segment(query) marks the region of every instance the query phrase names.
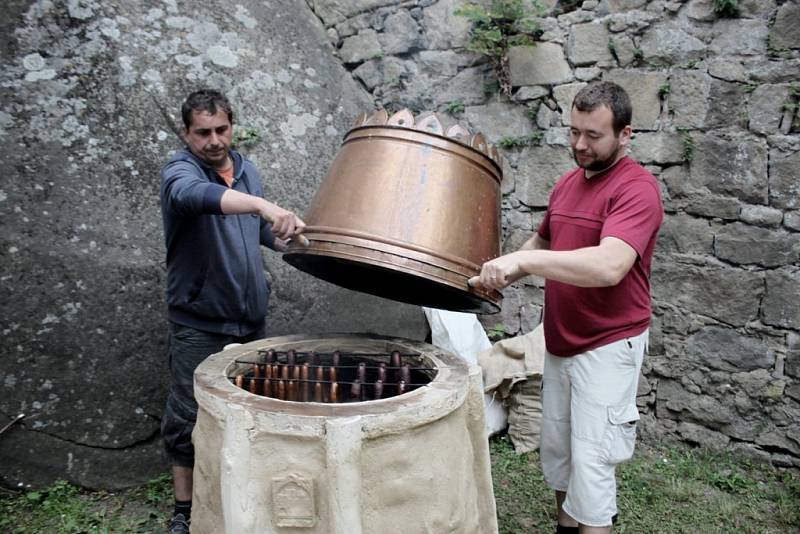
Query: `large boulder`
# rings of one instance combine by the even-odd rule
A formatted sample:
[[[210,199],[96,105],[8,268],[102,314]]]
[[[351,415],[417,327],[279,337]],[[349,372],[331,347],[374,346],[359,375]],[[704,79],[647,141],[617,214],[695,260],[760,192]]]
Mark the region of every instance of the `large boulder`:
[[[6,172],[0,192],[2,276],[0,280],[2,327],[0,426],[19,412],[27,416],[0,440],[0,480],[7,485],[43,485],[61,477],[85,486],[113,488],[140,482],[166,469],[160,451],[159,424],[167,381],[164,291],[164,248],[158,199],[159,169],[171,150],[181,147],[179,107],[186,93],[206,85],[224,90],[232,100],[238,125],[259,133],[259,142],[243,148],[263,171],[267,197],[303,214],[355,115],[373,105],[335,58],[324,29],[302,0],[220,2],[213,0],[198,5],[89,0],[78,2],[7,2],[3,21],[0,126],[0,156]],[[268,322],[270,334],[342,331],[371,332],[422,339],[428,329],[420,309],[340,289],[292,269],[275,254],[266,254],[265,267],[275,284]]]

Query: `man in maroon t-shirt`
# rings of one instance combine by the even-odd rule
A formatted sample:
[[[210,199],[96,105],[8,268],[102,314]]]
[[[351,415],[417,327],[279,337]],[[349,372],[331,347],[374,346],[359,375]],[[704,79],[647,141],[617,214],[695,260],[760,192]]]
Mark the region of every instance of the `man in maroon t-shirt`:
[[[543,412],[540,450],[545,481],[555,490],[558,513],[557,533],[609,533],[616,513],[615,465],[632,457],[639,414],[635,402],[639,373],[646,348],[651,312],[649,277],[657,233],[664,216],[658,183],[649,172],[624,154],[630,141],[632,108],[626,91],[612,82],[595,82],[584,87],[574,98],[571,114],[570,140],[577,168],[562,176],[552,191],[546,214],[536,233],[519,250],[485,263],[479,276],[469,281],[498,290],[527,275],[545,277],[544,333],[547,351],[543,379]]]

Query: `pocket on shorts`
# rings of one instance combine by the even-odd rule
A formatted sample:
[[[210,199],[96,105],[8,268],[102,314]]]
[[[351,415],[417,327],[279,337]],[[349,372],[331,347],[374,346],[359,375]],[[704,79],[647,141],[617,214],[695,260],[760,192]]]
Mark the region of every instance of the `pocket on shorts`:
[[[607,406],[608,425],[603,444],[603,450],[607,463],[613,465],[629,460],[633,455],[636,437],[636,424],[640,417],[635,404]]]

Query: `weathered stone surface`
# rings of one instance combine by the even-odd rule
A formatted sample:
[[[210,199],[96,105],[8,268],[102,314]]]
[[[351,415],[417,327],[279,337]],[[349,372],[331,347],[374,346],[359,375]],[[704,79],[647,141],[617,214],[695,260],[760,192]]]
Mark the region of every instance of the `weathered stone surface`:
[[[763,322],[770,325],[794,329],[800,329],[800,307],[798,303],[800,299],[800,271],[793,269],[781,269],[773,271],[766,272],[766,290],[761,313]]]
[[[765,84],[757,87],[750,96],[749,101],[749,127],[752,131],[765,134],[772,134],[778,132],[784,115],[784,105],[788,103],[789,95],[789,88],[787,85]]]
[[[717,16],[714,10],[714,5],[713,0],[690,0],[687,7],[686,16],[694,20],[701,22],[712,22],[716,20]]]
[[[765,206],[751,205],[745,205],[741,207],[740,217],[743,222],[754,225],[769,227],[779,227],[784,217],[783,211]]]
[[[541,85],[552,85],[566,83],[574,78],[570,67],[565,58],[562,46],[554,43],[540,42],[533,46],[515,46],[510,48],[508,52],[509,68],[512,86]]]
[[[796,424],[788,431],[775,429],[760,435],[756,438],[755,443],[762,446],[781,449],[795,456],[800,455],[800,433]],[[791,435],[798,436],[792,440]]]
[[[751,79],[757,82],[774,83],[795,82],[800,76],[800,59],[789,59],[757,58],[747,62],[747,66]]]
[[[732,329],[712,326],[702,329],[688,338],[686,344],[686,356],[691,359],[708,368],[726,371],[746,371],[758,369],[769,369],[774,365],[776,357],[768,345],[752,337],[743,335]]]
[[[228,7],[212,2],[183,13],[174,3],[157,8],[134,3],[85,3],[85,18],[73,19],[63,2],[35,5],[15,36],[12,50],[22,58],[39,50],[49,51],[44,66],[10,60],[0,76],[2,98],[0,159],[12,169],[0,195],[4,231],[0,238],[5,275],[0,282],[4,336],[3,374],[24,387],[13,387],[7,378],[0,400],[0,413],[28,413],[31,427],[26,444],[13,450],[6,434],[0,442],[1,472],[20,479],[35,479],[43,483],[64,477],[80,484],[113,487],[142,482],[165,467],[159,456],[158,422],[166,392],[166,323],[163,318],[164,249],[158,202],[158,173],[170,150],[180,147],[178,106],[189,91],[206,86],[221,88],[231,98],[239,125],[260,131],[263,141],[244,149],[263,171],[266,197],[302,214],[355,115],[374,105],[336,60],[324,29],[303,2],[282,1],[268,8],[263,3],[244,0],[230,17]],[[303,275],[269,253],[264,264],[275,284],[268,318],[270,332],[304,332],[327,329],[380,330],[385,326],[422,339],[427,329],[419,308],[400,306],[356,293],[335,293],[334,287]],[[314,306],[333,299],[337,294],[336,309],[357,310],[354,315],[315,311]],[[8,142],[6,128],[14,124],[14,141]],[[65,461],[71,454],[76,459],[70,472]]]
[[[353,75],[363,82],[368,90],[372,90],[376,87],[383,84],[383,74],[380,68],[381,63],[377,60],[365,61],[353,71]]]
[[[522,86],[513,95],[513,100],[520,102],[526,102],[538,99],[549,94],[549,90],[545,87],[541,86]]]
[[[681,163],[684,159],[683,152],[683,140],[679,132],[673,132],[660,131],[658,132],[635,132],[631,144],[631,156],[642,164],[652,163],[664,165]]]
[[[428,44],[428,48],[433,50],[465,48],[469,40],[470,22],[466,17],[456,15],[454,11],[462,4],[457,0],[441,0],[423,9],[424,15],[423,24],[425,37]]]
[[[630,66],[635,62],[637,53],[637,48],[633,40],[627,34],[616,34],[611,36],[611,40],[610,45],[613,49],[613,55],[617,60],[620,67],[626,67]]]
[[[654,262],[652,282],[654,297],[658,300],[665,301],[696,314],[710,317],[735,326],[743,326],[748,322],[757,318],[760,300],[764,290],[763,274],[748,272],[733,268],[709,265],[705,267],[675,263],[662,263]]]
[[[714,217],[726,220],[735,220],[739,218],[741,208],[740,203],[736,198],[706,194],[700,194],[693,198],[687,203],[685,208],[686,212],[695,215],[706,217]]]
[[[345,64],[351,64],[360,63],[366,60],[382,56],[383,52],[380,44],[378,40],[378,34],[373,29],[369,28],[359,32],[358,34],[344,39],[342,46],[339,51],[340,57]]]
[[[777,208],[790,209],[800,209],[800,151],[788,153],[777,150],[771,150],[769,168],[769,204]]]
[[[800,5],[796,2],[785,2],[779,9],[769,33],[769,42],[772,47],[777,48],[800,48]]]
[[[784,214],[783,225],[787,228],[796,231],[800,231],[800,211],[789,211]]]
[[[705,126],[705,122],[710,108],[710,102],[712,78],[705,72],[698,70],[675,71],[670,78],[670,91],[668,97],[669,108],[673,115],[673,124],[679,128],[701,128]]]
[[[557,126],[562,125],[569,126],[571,123],[571,116],[572,104],[576,95],[586,84],[582,83],[571,83],[557,86],[553,90],[553,96],[556,100],[558,107],[561,111],[560,117],[560,121],[556,121],[550,126]]]
[[[725,450],[730,442],[730,438],[724,434],[717,432],[696,424],[687,422],[680,422],[678,425],[678,432],[684,440],[698,445],[705,448],[718,451]]]
[[[454,76],[458,73],[460,55],[455,52],[450,50],[444,51],[436,51],[424,50],[419,53],[418,60],[422,71],[432,76],[445,76],[449,77]]]
[[[491,75],[486,66],[480,66],[463,69],[454,77],[445,83],[442,89],[435,94],[434,97],[437,107],[454,101],[459,101],[466,105],[475,105],[484,103],[486,99],[485,88],[490,79]]]
[[[609,43],[610,35],[605,23],[600,20],[586,24],[580,24],[572,26],[567,45],[567,56],[572,66],[584,66],[596,64],[602,66],[608,66],[613,64],[613,57],[607,45]]]
[[[610,13],[623,13],[628,11],[642,8],[647,4],[647,0],[601,0],[597,8],[598,12],[603,14]]]
[[[745,134],[722,132],[718,134],[691,134],[695,144],[694,157],[690,166],[690,183],[696,187],[707,187],[711,192],[732,196],[753,204],[767,204],[768,185],[767,180],[767,146],[765,140]]]
[[[796,246],[800,247],[800,235],[767,229],[740,223],[733,223],[717,229],[714,248],[718,258],[738,264],[754,264],[766,267],[775,267],[790,264],[797,260],[798,256],[794,250]]]
[[[656,414],[658,418],[673,419],[683,422],[694,422],[710,428],[717,429],[732,422],[735,416],[730,407],[724,404],[717,399],[707,395],[697,395],[687,392],[677,381],[666,379],[661,379],[658,386],[656,401]]]
[[[547,207],[550,193],[554,184],[560,176],[575,166],[571,153],[568,149],[544,145],[524,149],[519,166],[514,172],[516,187],[514,195],[519,201],[528,206],[537,207]]]
[[[380,7],[393,5],[401,3],[403,0],[310,0],[309,2],[314,12],[323,22],[327,26],[339,23],[355,15]]]
[[[708,113],[703,124],[704,128],[727,128],[733,126],[745,127],[747,123],[747,113],[746,108],[743,104],[746,100],[745,88],[741,84],[717,80],[712,80],[710,88]]]
[[[708,74],[715,78],[733,82],[748,83],[750,79],[748,70],[746,69],[741,60],[724,57],[714,57],[707,62]]]
[[[424,47],[424,42],[420,33],[420,28],[417,23],[406,10],[401,10],[388,16],[384,22],[384,31],[379,35],[379,39],[383,52],[387,54],[403,54]]]
[[[709,46],[709,50],[712,54],[725,55],[756,55],[765,54],[767,47],[767,36],[769,32],[766,21],[761,19],[745,19],[737,18],[719,20],[713,25],[716,35]]]
[[[533,124],[527,115],[524,107],[501,102],[491,102],[482,106],[470,106],[465,109],[464,116],[475,131],[482,132],[489,142],[496,143],[505,137],[521,137],[530,134],[533,130]]]
[[[685,32],[679,24],[668,22],[655,25],[646,31],[640,42],[640,46],[644,59],[649,63],[672,64],[684,64],[702,59],[706,52],[707,46],[699,39]]]
[[[668,253],[673,252],[711,255],[714,239],[714,233],[708,221],[683,214],[665,216],[658,238],[658,251]]]
[[[633,109],[632,126],[634,130],[655,130],[661,113],[661,104],[659,94],[659,88],[665,84],[667,79],[666,74],[662,72],[633,69],[615,69],[607,72],[603,79],[614,82],[625,88],[629,95]]]

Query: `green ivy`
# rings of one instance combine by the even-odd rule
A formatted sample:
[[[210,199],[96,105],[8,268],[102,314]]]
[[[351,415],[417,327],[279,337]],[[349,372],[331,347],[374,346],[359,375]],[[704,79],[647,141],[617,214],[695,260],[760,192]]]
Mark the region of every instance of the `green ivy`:
[[[511,149],[540,144],[543,138],[543,131],[536,131],[528,135],[516,137],[507,136],[500,139],[497,144],[502,148],[507,149]]]
[[[688,129],[679,129],[681,137],[683,150],[682,151],[683,160],[690,163],[693,159],[695,151],[695,144],[694,139]]]
[[[446,104],[445,109],[446,112],[452,115],[458,115],[462,114],[465,110],[465,104],[460,100],[455,100]]]
[[[544,9],[538,0],[492,0],[488,7],[481,5],[468,3],[456,10],[455,14],[466,18],[471,21],[472,25],[467,49],[488,57],[498,79],[501,91],[507,96],[511,96],[511,87],[507,53],[510,46],[534,45],[541,31],[535,18],[543,13]]]

